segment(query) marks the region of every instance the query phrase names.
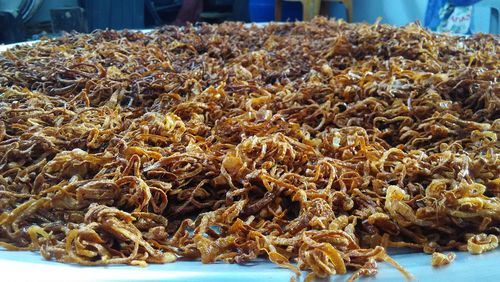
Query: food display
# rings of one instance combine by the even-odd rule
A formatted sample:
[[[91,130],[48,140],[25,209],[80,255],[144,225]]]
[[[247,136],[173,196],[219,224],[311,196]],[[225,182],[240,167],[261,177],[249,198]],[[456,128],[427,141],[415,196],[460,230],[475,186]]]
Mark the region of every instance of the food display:
[[[245,263],[263,257],[300,275],[300,270],[308,271],[307,279],[351,272],[351,279],[377,274],[377,262],[385,261],[397,267],[408,279],[412,275],[387,254],[387,247],[410,248],[433,254],[433,264],[444,265],[455,258],[436,252],[465,251],[480,253],[497,248],[500,231],[500,101],[499,36],[480,34],[462,37],[431,33],[416,23],[400,28],[382,24],[356,24],[316,17],[313,21],[253,26],[232,22],[181,27],[165,26],[149,33],[105,30],[86,34],[71,34],[26,46],[18,46],[0,54],[0,245],[10,250],[37,250],[46,259],[86,265],[168,263],[180,258],[207,262]]]

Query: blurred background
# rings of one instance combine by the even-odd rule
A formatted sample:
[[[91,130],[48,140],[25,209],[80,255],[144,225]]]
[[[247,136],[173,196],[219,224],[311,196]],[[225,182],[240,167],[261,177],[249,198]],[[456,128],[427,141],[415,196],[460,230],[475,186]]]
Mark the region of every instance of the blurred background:
[[[441,32],[452,32],[462,34],[469,34],[475,32],[499,34],[499,18],[500,0],[0,0],[0,43],[10,43],[38,39],[44,36],[51,37],[60,35],[64,32],[90,32],[96,29],[147,29],[166,24],[184,25],[188,22],[202,22],[217,23],[228,20],[254,22],[308,20],[316,15],[338,18],[351,22],[364,22],[373,23],[381,16],[381,22],[401,26],[417,20],[430,29]]]

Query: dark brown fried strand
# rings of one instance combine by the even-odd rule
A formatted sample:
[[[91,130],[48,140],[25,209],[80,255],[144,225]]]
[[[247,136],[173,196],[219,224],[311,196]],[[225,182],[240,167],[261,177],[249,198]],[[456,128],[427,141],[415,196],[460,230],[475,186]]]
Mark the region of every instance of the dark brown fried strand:
[[[351,279],[377,273],[377,261],[388,261],[410,277],[385,251],[385,247],[410,247],[430,253],[456,249],[479,253],[497,248],[500,231],[500,154],[498,138],[500,131],[499,36],[479,34],[464,38],[431,33],[414,23],[400,29],[386,25],[350,24],[318,18],[312,21],[247,27],[240,23],[161,28],[150,33],[99,31],[89,34],[73,34],[27,46],[19,46],[0,54],[0,245],[13,250],[39,250],[45,258],[88,265],[122,263],[135,265],[170,262],[179,257],[210,262],[244,263],[262,256],[299,274],[299,269],[312,271],[307,279],[355,271]]]

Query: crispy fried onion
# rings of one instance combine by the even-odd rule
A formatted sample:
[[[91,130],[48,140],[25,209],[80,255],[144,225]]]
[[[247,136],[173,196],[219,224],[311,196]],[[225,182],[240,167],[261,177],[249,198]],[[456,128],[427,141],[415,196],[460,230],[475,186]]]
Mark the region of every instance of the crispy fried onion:
[[[432,255],[431,262],[432,266],[437,267],[443,266],[449,264],[455,260],[456,256],[456,254],[452,252],[450,252],[447,254],[446,255],[442,253],[438,252],[434,252]]]
[[[433,254],[433,266],[451,262],[454,256],[436,253],[456,249],[477,254],[497,248],[500,222],[499,134],[500,126],[498,36],[479,34],[464,38],[431,33],[414,23],[401,28],[380,24],[351,24],[316,17],[313,21],[245,27],[242,23],[159,28],[150,33],[111,30],[65,36],[15,48],[0,54],[0,245],[12,250],[38,250],[47,259],[91,265],[120,263],[134,265],[171,262],[179,258],[212,262],[244,263],[263,257],[300,275],[301,270],[309,271],[307,280],[352,272],[350,280],[376,274],[379,261],[393,265],[409,279],[410,275],[386,253],[386,247],[407,247]]]
[[[467,250],[472,254],[480,254],[484,252],[490,251],[498,247],[498,243],[499,241],[498,236],[496,236],[492,234],[488,235],[483,233],[475,235],[474,235],[469,238],[467,242]]]

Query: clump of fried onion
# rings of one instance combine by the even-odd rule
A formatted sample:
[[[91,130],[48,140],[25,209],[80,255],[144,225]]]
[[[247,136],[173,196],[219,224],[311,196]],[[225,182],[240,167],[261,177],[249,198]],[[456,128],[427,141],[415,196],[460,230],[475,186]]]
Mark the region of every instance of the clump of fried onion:
[[[500,102],[498,36],[480,34],[465,38],[431,33],[414,23],[401,28],[384,25],[351,24],[318,18],[313,21],[245,27],[242,23],[161,28],[149,33],[104,31],[71,35],[9,50],[0,54],[0,245],[12,250],[39,250],[45,258],[90,265],[118,263],[136,265],[171,262],[180,257],[208,262],[244,263],[262,256],[299,274],[299,270],[310,270],[309,279],[355,271],[350,280],[377,273],[377,261],[388,261],[409,277],[408,273],[386,254],[385,247],[409,247],[430,253],[454,249],[480,253],[498,247],[500,212],[499,144]]]
[[[438,252],[434,252],[432,255],[432,257],[431,262],[432,266],[437,267],[443,266],[449,264],[455,260],[456,256],[456,254],[452,252],[450,252],[447,254],[446,255],[442,253]]]

